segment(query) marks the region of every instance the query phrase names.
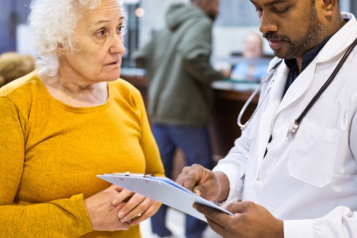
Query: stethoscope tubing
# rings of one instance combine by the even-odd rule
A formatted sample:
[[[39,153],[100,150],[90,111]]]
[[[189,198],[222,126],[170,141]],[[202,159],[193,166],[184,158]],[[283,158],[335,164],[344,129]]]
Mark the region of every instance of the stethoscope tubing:
[[[251,120],[259,109],[268,96],[271,88],[274,81],[271,83],[265,96],[260,102],[250,118],[245,124],[242,124],[241,120],[247,108],[253,99],[254,98],[265,83],[269,83],[271,79],[275,77],[276,75],[276,71],[278,67],[282,62],[282,60],[280,60],[269,72],[263,79],[259,85],[253,92],[252,94],[242,108],[238,116],[238,121],[237,119],[238,125],[242,131],[248,126]]]

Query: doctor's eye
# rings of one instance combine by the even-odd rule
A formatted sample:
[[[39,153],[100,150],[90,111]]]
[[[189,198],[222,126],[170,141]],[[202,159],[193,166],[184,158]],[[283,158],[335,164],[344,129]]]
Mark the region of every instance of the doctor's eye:
[[[282,14],[287,13],[290,9],[290,7],[285,7],[287,8],[279,9],[274,8],[273,11],[278,14]]]
[[[263,9],[258,7],[256,7],[255,11],[259,13],[262,13],[263,11]]]

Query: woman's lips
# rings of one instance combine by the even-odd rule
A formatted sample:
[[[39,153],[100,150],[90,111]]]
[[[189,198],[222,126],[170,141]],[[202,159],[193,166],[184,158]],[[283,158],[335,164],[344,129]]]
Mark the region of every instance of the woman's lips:
[[[105,65],[110,66],[115,66],[119,65],[120,61],[116,61],[108,64]]]

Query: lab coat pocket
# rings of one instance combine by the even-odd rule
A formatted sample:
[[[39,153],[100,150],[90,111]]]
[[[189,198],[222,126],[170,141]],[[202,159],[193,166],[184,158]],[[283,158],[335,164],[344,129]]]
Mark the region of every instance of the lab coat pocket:
[[[312,122],[305,118],[302,122],[299,129],[294,136],[288,164],[288,169],[291,176],[301,181],[317,187],[323,187],[327,185],[331,182],[338,146],[340,131],[335,129],[326,128]]]

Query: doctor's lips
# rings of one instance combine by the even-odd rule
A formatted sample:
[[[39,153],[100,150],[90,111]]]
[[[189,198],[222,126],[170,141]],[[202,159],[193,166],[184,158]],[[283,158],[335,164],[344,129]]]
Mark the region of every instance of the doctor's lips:
[[[282,44],[290,42],[290,40],[286,37],[280,36],[275,33],[268,32],[268,33],[263,34],[263,37],[268,40],[270,46],[272,50],[277,50],[282,47]]]

